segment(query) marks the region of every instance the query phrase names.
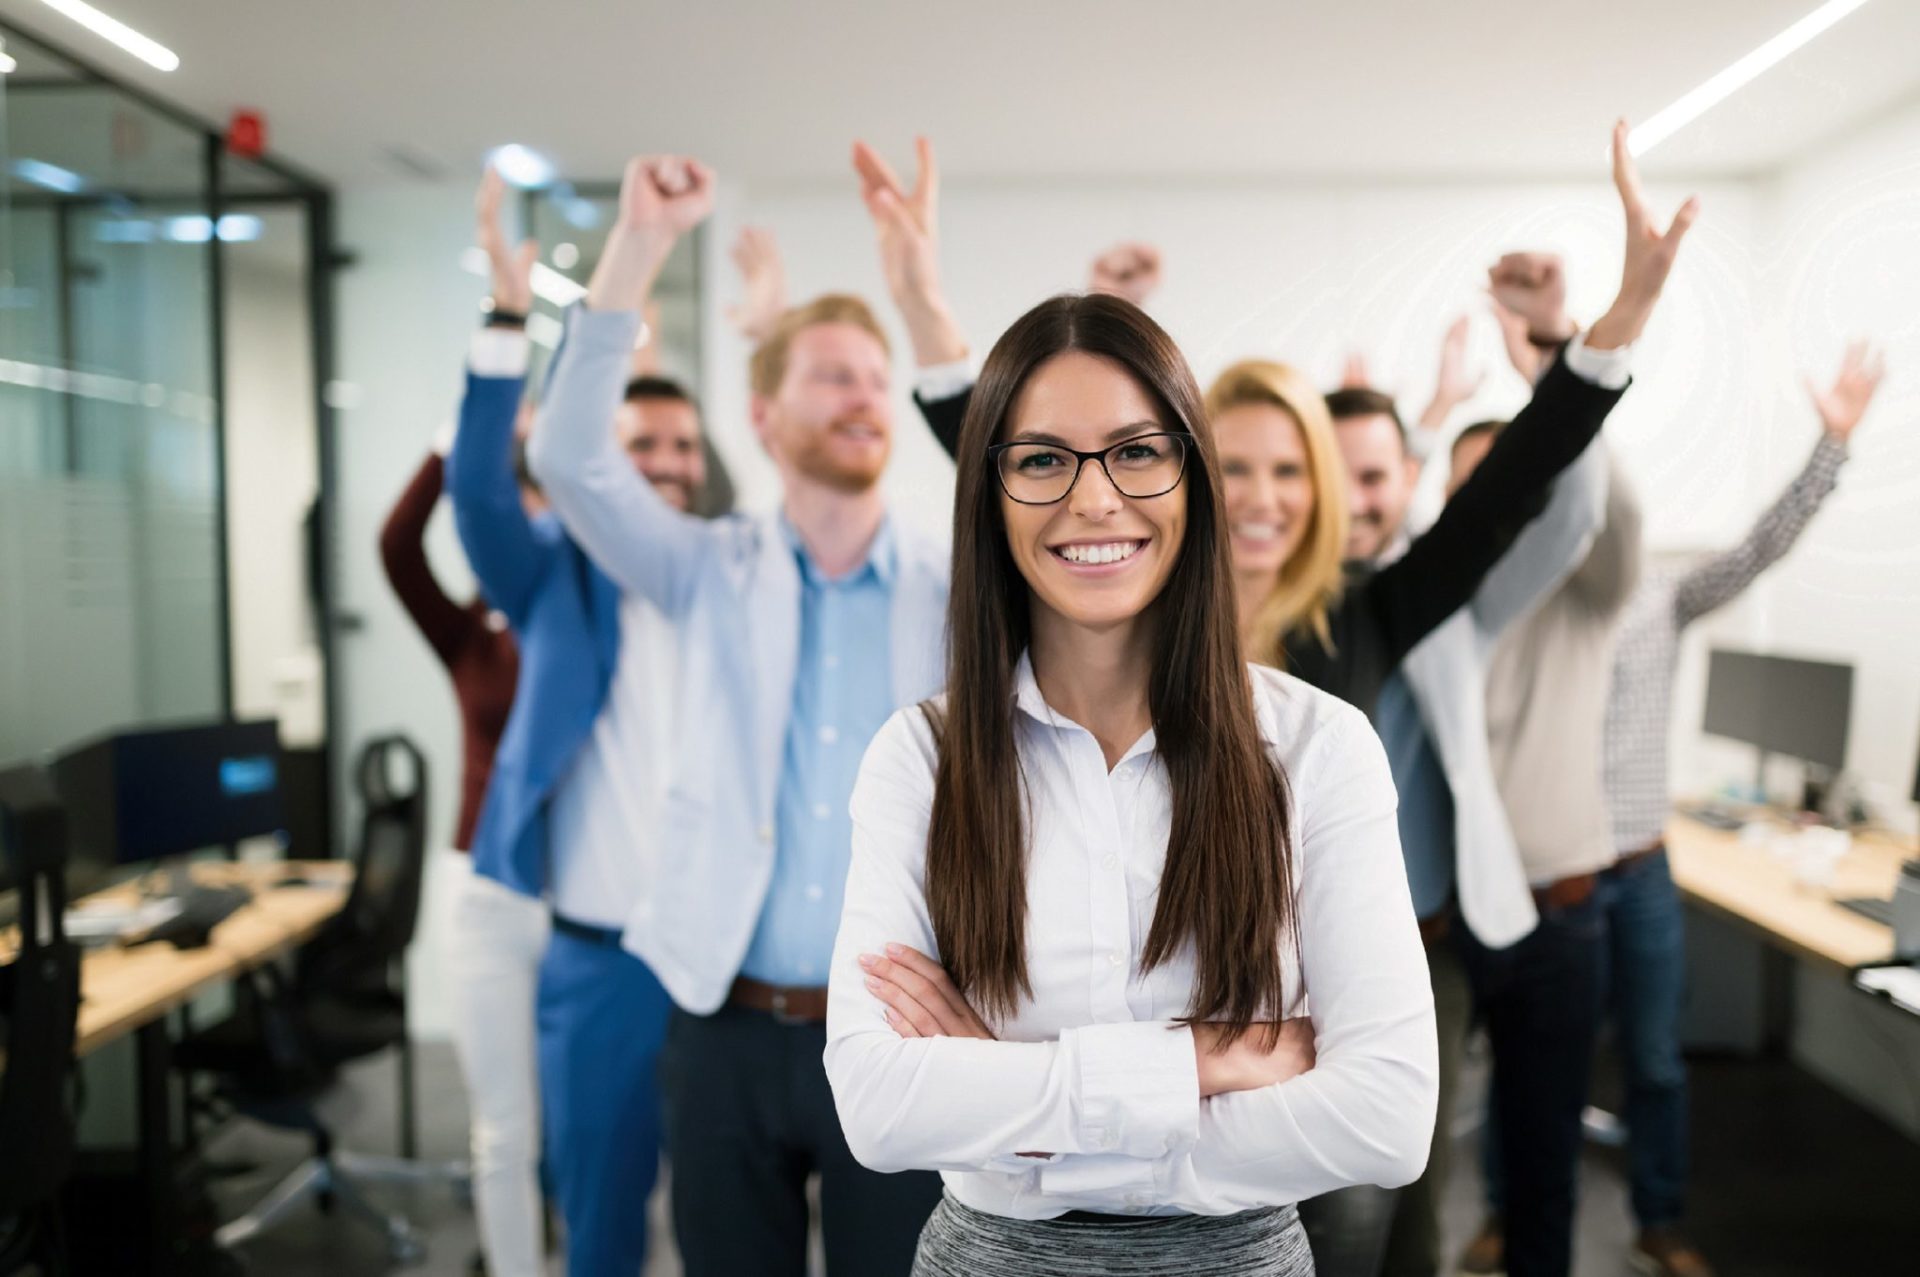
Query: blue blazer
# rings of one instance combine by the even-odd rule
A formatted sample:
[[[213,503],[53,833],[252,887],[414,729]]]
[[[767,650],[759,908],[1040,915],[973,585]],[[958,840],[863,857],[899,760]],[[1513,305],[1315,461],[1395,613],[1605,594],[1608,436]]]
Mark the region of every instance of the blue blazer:
[[[488,602],[506,616],[520,644],[520,674],[514,701],[498,750],[472,844],[474,870],[526,895],[540,897],[548,880],[548,799],[592,728],[606,698],[616,664],[620,636],[618,587],[588,559],[551,514],[530,518],[522,507],[513,461],[515,420],[524,378],[468,375],[454,446],[447,461],[446,484],[460,540]]]

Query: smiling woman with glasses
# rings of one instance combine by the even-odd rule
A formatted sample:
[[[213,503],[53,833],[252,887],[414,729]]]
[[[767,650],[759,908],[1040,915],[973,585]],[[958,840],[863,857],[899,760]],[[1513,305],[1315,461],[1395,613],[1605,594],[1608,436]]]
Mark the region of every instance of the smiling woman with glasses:
[[[1348,1184],[1407,1182],[1423,1167],[1437,1087],[1432,1004],[1395,833],[1393,791],[1381,747],[1359,712],[1281,672],[1246,665],[1239,650],[1221,475],[1197,385],[1172,340],[1131,303],[1095,296],[1053,298],[1017,321],[988,357],[959,442],[947,694],[892,718],[867,753],[852,800],[854,851],[829,987],[827,1069],[851,1151],[875,1170],[940,1169],[948,1194],[922,1235],[915,1274],[1306,1274],[1313,1268],[1292,1202]]]

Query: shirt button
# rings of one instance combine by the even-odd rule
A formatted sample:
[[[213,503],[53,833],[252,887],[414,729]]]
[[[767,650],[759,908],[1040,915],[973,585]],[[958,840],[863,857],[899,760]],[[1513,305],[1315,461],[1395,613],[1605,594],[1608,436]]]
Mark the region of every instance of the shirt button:
[[[1150,1204],[1149,1198],[1145,1194],[1139,1193],[1133,1193],[1127,1195],[1125,1200],[1128,1205],[1136,1207],[1144,1207]]]
[[[803,962],[798,964],[797,969],[798,973],[803,977],[811,977],[813,974],[813,969],[810,963]]]
[[[823,657],[823,664],[826,669],[837,669],[840,664],[840,659],[838,655],[829,653]]]
[[[809,884],[805,889],[805,895],[808,901],[817,902],[823,899],[824,895],[823,888],[817,884]]]
[[[813,809],[813,815],[818,820],[825,821],[830,819],[832,814],[832,810],[829,804],[823,803],[817,803]]]
[[[1117,856],[1111,854],[1106,856],[1103,862],[1103,867],[1107,870],[1111,871],[1117,869],[1118,865],[1118,860]]]
[[[1122,959],[1120,954],[1116,952],[1110,952],[1108,955],[1109,966],[1118,967],[1122,965]]]
[[[771,842],[775,833],[770,825],[761,825],[757,831],[757,835],[760,841],[765,842]]]
[[[839,735],[837,729],[832,726],[824,726],[819,729],[818,736],[819,741],[823,744],[831,745],[837,742]]]

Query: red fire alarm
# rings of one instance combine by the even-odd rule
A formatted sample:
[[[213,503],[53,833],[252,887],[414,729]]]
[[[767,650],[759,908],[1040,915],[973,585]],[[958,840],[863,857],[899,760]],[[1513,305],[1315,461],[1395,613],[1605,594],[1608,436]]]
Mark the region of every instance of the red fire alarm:
[[[247,159],[258,159],[266,150],[266,130],[263,116],[255,110],[236,110],[231,116],[225,139],[227,149],[233,155]]]

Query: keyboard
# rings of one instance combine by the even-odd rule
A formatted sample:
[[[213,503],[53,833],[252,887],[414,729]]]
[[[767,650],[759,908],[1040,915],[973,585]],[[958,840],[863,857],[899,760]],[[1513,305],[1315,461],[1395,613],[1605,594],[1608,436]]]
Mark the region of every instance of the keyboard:
[[[1749,820],[1722,807],[1705,804],[1688,804],[1677,807],[1679,813],[1697,822],[1717,830],[1735,832],[1743,828]]]
[[[1836,903],[1875,922],[1891,928],[1894,924],[1893,903],[1891,899],[1866,897],[1835,899]]]

